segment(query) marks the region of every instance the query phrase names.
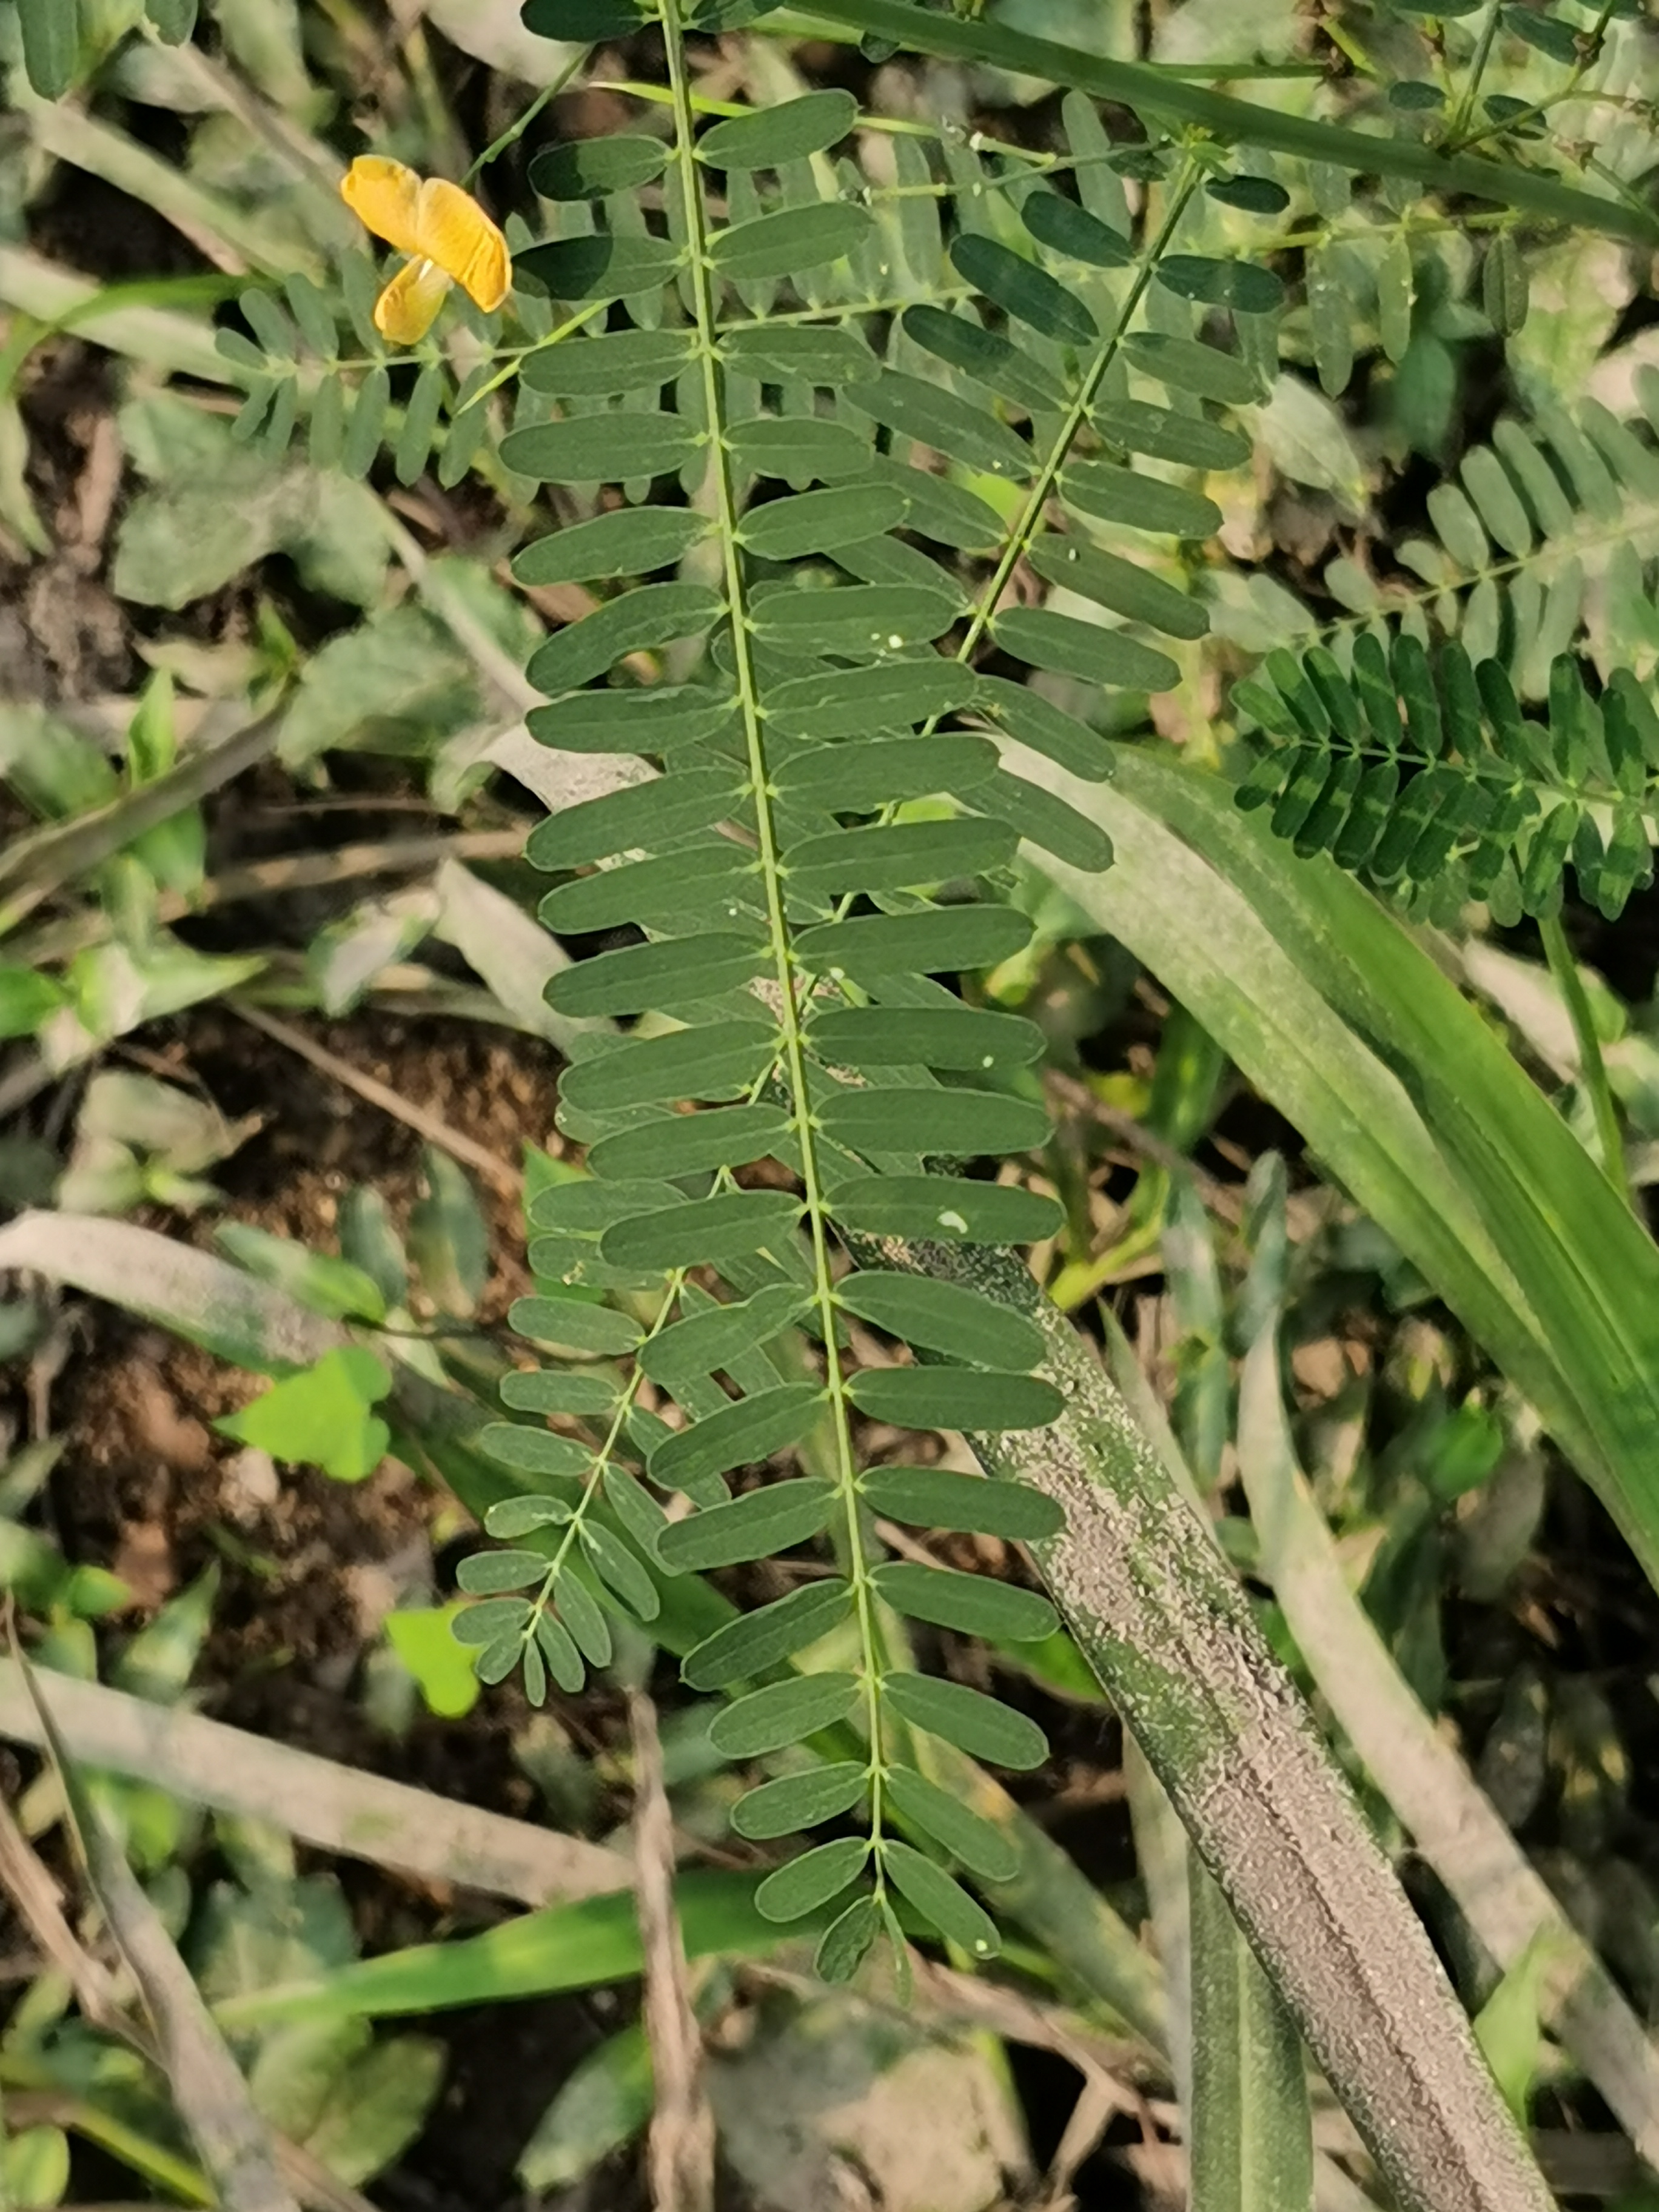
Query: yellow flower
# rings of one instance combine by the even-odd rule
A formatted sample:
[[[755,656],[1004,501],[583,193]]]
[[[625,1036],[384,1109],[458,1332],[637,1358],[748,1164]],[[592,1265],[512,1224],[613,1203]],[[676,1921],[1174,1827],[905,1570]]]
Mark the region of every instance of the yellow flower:
[[[391,279],[376,303],[374,322],[384,337],[395,345],[414,346],[427,334],[452,283],[459,283],[483,311],[500,308],[510,288],[510,259],[503,234],[470,195],[447,179],[422,178],[395,160],[371,155],[357,157],[340,185],[342,197],[370,232],[410,258]]]

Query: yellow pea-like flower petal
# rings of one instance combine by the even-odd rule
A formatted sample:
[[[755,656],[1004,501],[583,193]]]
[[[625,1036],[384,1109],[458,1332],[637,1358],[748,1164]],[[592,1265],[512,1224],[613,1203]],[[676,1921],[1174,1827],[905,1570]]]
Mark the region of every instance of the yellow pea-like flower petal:
[[[369,231],[400,252],[412,254],[421,251],[419,239],[422,181],[415,172],[398,161],[381,156],[361,156],[355,160],[339,187],[343,198]]]
[[[410,348],[426,337],[452,284],[450,274],[423,256],[406,261],[385,288],[376,303],[374,319],[377,329],[391,344]]]
[[[501,306],[510,288],[510,262],[506,241],[501,231],[471,196],[444,179],[428,179],[420,185],[417,222],[418,250],[460,283],[483,312],[493,312]]]

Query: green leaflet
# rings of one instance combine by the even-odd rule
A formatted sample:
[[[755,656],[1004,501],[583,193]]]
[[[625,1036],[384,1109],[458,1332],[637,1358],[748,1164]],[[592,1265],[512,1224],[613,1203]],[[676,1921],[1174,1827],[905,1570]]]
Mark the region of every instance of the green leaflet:
[[[593,1455],[588,1447],[571,1439],[556,1435],[550,1431],[509,1423],[495,1423],[480,1431],[476,1440],[477,1448],[499,1464],[539,1475],[579,1475],[585,1473]]]
[[[723,276],[737,282],[781,276],[837,260],[856,249],[873,226],[869,211],[852,203],[836,201],[781,210],[715,232],[708,245],[711,263]]]
[[[1058,1628],[1058,1618],[1048,1598],[995,1578],[907,1561],[886,1561],[874,1569],[872,1579],[884,1601],[907,1617],[997,1641],[1040,1641]]]
[[[605,1258],[614,1264],[666,1269],[706,1263],[713,1265],[769,1248],[790,1235],[801,1212],[800,1202],[786,1192],[740,1190],[691,1201],[616,1224],[600,1242]],[[700,1041],[706,1033],[690,1030],[681,1035]],[[651,1049],[648,1044],[629,1048],[640,1054]],[[636,1091],[630,1094],[630,1103],[643,1095]]]
[[[933,1677],[898,1673],[884,1682],[883,1696],[905,1721],[993,1764],[1020,1771],[1039,1765],[1047,1755],[1047,1742],[1042,1730],[1030,1718],[965,1686]]]
[[[1041,1107],[1006,1094],[936,1086],[913,1089],[888,1087],[849,1089],[823,1100],[817,1111],[817,1122],[834,1140],[854,1151],[964,1157],[1025,1151],[1045,1143],[1051,1133],[1048,1117]],[[858,927],[857,923],[837,926],[842,930]]]
[[[1025,744],[1085,781],[1100,781],[1111,773],[1111,753],[1107,740],[1075,717],[1057,708],[1030,688],[1001,678],[981,678],[975,694],[975,707],[993,715],[1003,727]]]
[[[637,476],[654,476],[683,466],[702,443],[702,434],[676,414],[616,411],[528,427],[510,432],[501,443],[501,460],[506,466],[536,481],[566,484],[623,481]]]
[[[793,891],[817,897],[842,892],[896,890],[982,873],[1011,860],[1018,841],[1006,824],[969,816],[952,819],[865,825],[801,841],[784,854],[784,872]]]
[[[967,705],[976,688],[972,672],[957,660],[926,659],[802,677],[775,685],[769,693],[766,711],[783,735],[798,739],[830,740],[922,721]]]
[[[518,1411],[588,1416],[609,1413],[617,1400],[619,1385],[611,1375],[540,1370],[513,1372],[502,1376],[498,1393],[503,1405]],[[490,1534],[516,1533],[490,1525]]]
[[[1270,270],[1251,263],[1181,254],[1166,254],[1155,268],[1155,279],[1167,289],[1183,298],[1228,308],[1237,313],[1270,313],[1283,303],[1284,288],[1281,280]]]
[[[709,1729],[710,1741],[726,1758],[753,1759],[787,1747],[847,1717],[859,1699],[859,1683],[849,1674],[817,1674],[798,1677],[755,1692],[738,1699],[717,1714]],[[861,1864],[869,1847],[861,1838],[857,1842],[858,1864]]]
[[[568,694],[546,707],[532,708],[526,720],[532,735],[547,745],[574,751],[617,751],[656,754],[714,738],[732,723],[735,704],[730,696],[703,685],[689,684]]]
[[[858,812],[933,793],[968,790],[990,775],[998,763],[995,748],[985,739],[963,732],[923,738],[872,739],[854,748],[833,744],[790,753],[778,766],[773,780],[780,793],[797,805],[830,807],[839,812]]]
[[[682,258],[680,249],[671,242],[647,236],[600,234],[532,246],[517,253],[514,261],[514,278],[527,277],[544,288],[554,299],[568,302],[609,301],[641,293],[655,293],[675,274]]]
[[[962,903],[913,913],[862,916],[804,929],[795,940],[795,955],[801,966],[819,973],[843,975],[866,986],[888,975],[954,973],[991,967],[1018,954],[1030,939],[1030,920],[1009,907]]]
[[[1042,1334],[1035,1323],[965,1286],[918,1276],[866,1268],[847,1277],[837,1288],[836,1303],[844,1309],[911,1343],[959,1359],[1000,1370],[1028,1370],[1038,1364],[1042,1356]]]
[[[932,641],[951,625],[957,611],[953,599],[919,586],[850,585],[827,590],[790,590],[770,593],[755,605],[750,624],[756,635],[787,651],[860,655],[868,653],[895,653]]]
[[[959,272],[1010,316],[1030,325],[1044,337],[1076,345],[1091,345],[1099,337],[1098,325],[1085,303],[1043,269],[982,232],[965,232],[952,241],[949,253]]]
[[[804,1317],[811,1305],[811,1293],[791,1285],[774,1285],[754,1293],[750,1298],[690,1316],[672,1324],[641,1349],[640,1365],[648,1376],[672,1387],[678,1377],[713,1373],[752,1348],[762,1346]]]
[[[904,330],[920,346],[997,392],[1028,408],[1064,407],[1066,394],[1058,379],[1004,338],[968,316],[922,303],[904,311]]]
[[[903,1818],[941,1845],[961,1863],[985,1879],[999,1882],[1012,1880],[1018,1869],[1018,1854],[1003,1833],[951,1794],[907,1765],[890,1768],[884,1784]]]
[[[664,1564],[674,1570],[699,1571],[774,1556],[818,1534],[827,1525],[837,1503],[834,1486],[818,1478],[811,1477],[770,1484],[670,1525],[658,1547]],[[659,1472],[653,1462],[653,1480]]]
[[[638,135],[619,134],[580,139],[543,149],[530,161],[529,173],[532,188],[541,198],[560,201],[597,199],[635,189],[659,176],[667,161],[667,149],[659,140]]]
[[[692,1488],[738,1467],[762,1462],[801,1441],[817,1423],[825,1401],[823,1393],[814,1383],[787,1384],[725,1404],[720,1410],[668,1437],[653,1453],[649,1468],[653,1480],[664,1488]],[[824,1495],[833,1500],[833,1488],[823,1484]],[[719,1198],[703,1203],[720,1205]]]
[[[736,770],[725,768],[698,768],[629,786],[552,814],[537,826],[526,845],[526,855],[534,866],[550,872],[576,867],[615,854],[678,839],[688,831],[716,826],[734,807],[741,788]]]
[[[1025,1066],[1042,1056],[1044,1041],[1040,1029],[1023,1018],[965,1008],[904,1010],[870,1007],[820,1012],[812,1022],[807,1037],[815,1055],[826,1065],[865,1067],[924,1066],[933,1069],[989,1073]]]
[[[605,1176],[653,1172],[675,1177],[745,1164],[775,1154],[789,1133],[789,1118],[775,1106],[757,1104],[727,1108],[697,1115],[665,1116],[606,1138],[590,1146],[587,1163],[595,1175]],[[687,954],[715,942],[704,937],[673,945],[653,945],[605,956],[564,972],[580,977],[610,962],[629,960],[671,950]],[[688,967],[684,988],[687,996],[711,995],[732,987],[731,969]],[[645,1004],[664,1003],[662,997],[641,994]],[[689,985],[708,985],[709,988],[691,990]],[[667,998],[674,996],[672,977]]]
[[[870,1855],[870,1844],[865,1838],[847,1838],[817,1846],[787,1863],[761,1884],[756,1893],[757,1908],[768,1917],[782,1922],[794,1920],[811,1912],[848,1887],[862,1870]]]
[[[865,1765],[860,1761],[841,1761],[766,1784],[749,1791],[732,1809],[732,1826],[738,1833],[752,1841],[792,1835],[849,1810],[866,1791],[869,1778]]]
[[[1108,443],[1180,465],[1201,469],[1230,470],[1245,465],[1250,456],[1249,441],[1240,434],[1197,416],[1183,415],[1143,402],[1120,400],[1097,407],[1092,419],[1098,433]]]
[[[520,374],[532,390],[556,397],[613,397],[664,386],[675,378],[690,357],[688,335],[682,331],[629,330],[570,337],[538,349],[527,356]],[[602,140],[581,143],[598,146],[617,142]]]
[[[757,869],[752,854],[740,846],[717,839],[668,856],[635,862],[561,885],[546,895],[538,909],[543,922],[552,930],[586,932],[640,922],[672,926],[693,898],[731,898],[734,902],[751,895]]]
[[[996,617],[992,626],[996,641],[1014,656],[1034,665],[1078,677],[1083,680],[1124,689],[1156,691],[1171,688],[1179,679],[1179,669],[1169,657],[1104,624],[1087,622],[1049,610],[1014,607]]]
[[[1040,1194],[951,1176],[862,1176],[838,1184],[828,1194],[829,1210],[843,1227],[866,1234],[917,1237],[937,1242],[994,1244],[1029,1243],[1055,1233],[1063,1218],[1057,1202]]]
[[[562,970],[550,979],[544,995],[555,1011],[574,1017],[631,1014],[716,997],[744,986],[762,969],[765,954],[759,944],[732,935],[713,933],[681,939],[666,939],[602,954]],[[721,1139],[703,1138],[719,1146],[737,1140],[735,1129]],[[732,1156],[722,1154],[702,1164],[716,1166]],[[693,1164],[675,1168],[674,1173],[694,1172]],[[677,1156],[683,1159],[691,1157],[683,1146]],[[614,1161],[623,1156],[614,1151],[607,1157]],[[623,1139],[605,1140],[614,1146]],[[595,1173],[608,1171],[594,1164]],[[744,1159],[760,1155],[744,1152]]]
[[[994,417],[942,386],[886,368],[874,382],[848,388],[845,404],[905,437],[945,453],[971,468],[1020,482],[1030,474],[1034,459],[1030,447]]]
[[[874,1419],[917,1429],[949,1428],[971,1433],[1042,1427],[1053,1421],[1064,1407],[1060,1395],[1051,1384],[1030,1375],[1000,1373],[991,1370],[930,1366],[878,1370],[856,1376],[848,1388],[854,1402]]]
[[[1077,538],[1049,536],[1039,538],[1029,551],[1031,565],[1046,580],[1166,635],[1190,641],[1206,634],[1209,617],[1202,605],[1151,571]]]
[[[1045,1495],[1005,1480],[963,1474],[940,1468],[883,1466],[863,1475],[860,1486],[867,1504],[878,1513],[909,1525],[995,1535],[1018,1540],[1036,1541],[1056,1534],[1065,1523],[1060,1508]]]
[[[895,1840],[888,1843],[883,1860],[900,1891],[948,1938],[979,1959],[994,1957],[1001,1948],[995,1925],[983,1910],[951,1876],[908,1844]]]
[[[579,685],[606,673],[617,660],[632,653],[660,650],[678,639],[704,631],[725,610],[720,592],[700,585],[665,583],[643,586],[609,602],[547,640],[531,658],[526,675],[537,689],[550,694]]]
[[[563,1079],[562,1096],[570,1103],[589,1111],[684,1098],[718,1099],[743,1095],[763,1073],[777,1049],[775,1033],[758,1024],[726,1022],[629,1043],[570,1069]],[[628,1256],[619,1249],[607,1255],[623,1264]],[[671,1267],[681,1262],[666,1260],[653,1263]],[[778,1194],[749,1194],[757,1198]]]
[[[755,1676],[818,1641],[844,1619],[852,1607],[851,1585],[837,1579],[806,1584],[767,1606],[730,1622],[697,1645],[683,1662],[682,1675],[690,1688],[704,1691],[717,1690]]]
[[[1207,498],[1158,478],[1104,463],[1079,461],[1069,463],[1061,477],[1062,493],[1068,504],[1097,518],[1152,533],[1185,538],[1206,538],[1219,529],[1222,519],[1219,508]]]
[[[738,471],[802,484],[817,479],[831,482],[862,475],[869,466],[870,449],[865,440],[844,423],[806,417],[757,417],[738,423],[729,429],[726,441]]]
[[[531,1341],[568,1349],[615,1355],[629,1352],[639,1344],[642,1332],[632,1317],[575,1298],[534,1297],[517,1299],[509,1310],[508,1322],[517,1334]]]
[[[1027,194],[1020,207],[1021,220],[1034,238],[1064,257],[1097,267],[1113,268],[1130,266],[1135,256],[1129,240],[1082,206],[1056,192],[1041,187]]]
[[[1113,852],[1109,838],[1091,818],[1052,793],[1024,778],[999,769],[987,786],[987,801],[1020,836],[1051,855],[1091,872],[1102,872],[1112,864]]]
[[[850,329],[761,324],[726,329],[719,349],[728,368],[766,382],[801,383],[833,388],[872,379],[879,374],[879,362],[865,341]]]
[[[814,92],[774,106],[719,122],[704,132],[696,143],[696,159],[707,166],[727,170],[774,168],[828,149],[847,136],[857,120],[858,105],[851,94],[838,88]]]
[[[619,508],[536,540],[515,556],[512,570],[518,582],[531,586],[644,574],[678,562],[708,532],[707,520],[689,510],[646,508]]]
[[[1253,404],[1264,397],[1260,379],[1247,362],[1213,345],[1156,332],[1138,332],[1123,340],[1123,351],[1134,366],[1164,383],[1168,387],[1200,398],[1237,405]]]
[[[906,504],[896,489],[890,485],[863,484],[795,495],[773,501],[744,515],[741,526],[743,540],[750,550],[764,558],[782,561],[855,544],[894,528],[905,520]]]

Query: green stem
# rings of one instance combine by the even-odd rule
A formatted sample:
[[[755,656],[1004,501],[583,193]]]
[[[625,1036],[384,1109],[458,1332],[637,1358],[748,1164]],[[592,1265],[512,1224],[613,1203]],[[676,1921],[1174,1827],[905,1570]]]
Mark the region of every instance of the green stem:
[[[1454,118],[1447,136],[1452,143],[1459,141],[1466,127],[1490,57],[1498,23],[1500,11],[1498,0],[1492,0],[1470,66]]]
[[[847,1568],[860,1642],[865,1716],[869,1743],[869,1832],[873,1856],[875,1901],[885,1908],[882,1789],[886,1770],[884,1699],[884,1650],[866,1553],[850,1410],[839,1347],[824,1185],[812,1112],[791,927],[785,909],[780,843],[769,778],[758,677],[747,615],[738,493],[723,429],[724,397],[716,341],[718,325],[702,187],[692,144],[695,121],[677,0],[661,0],[661,16],[675,114],[675,158],[683,205],[694,325],[710,443],[710,466],[722,555],[737,691],[743,718],[782,1046],[814,1272],[814,1289],[838,1469]]]
[[[1445,195],[1466,195],[1650,246],[1659,240],[1659,217],[1652,210],[1579,189],[1553,176],[1469,155],[1447,155],[1405,137],[1371,134],[1321,122],[1164,76],[1146,64],[1107,60],[1060,42],[1019,33],[999,22],[969,20],[896,0],[815,0],[816,13],[893,40],[911,51],[977,62],[1079,89],[1174,125],[1195,126],[1224,143],[1273,150],[1364,174],[1408,178]]]
[[[1618,1116],[1587,993],[1559,916],[1540,921],[1539,926],[1550,972],[1570,1015],[1577,1047],[1581,1078],[1591,1103],[1603,1170],[1621,1196],[1628,1199],[1629,1189]]]

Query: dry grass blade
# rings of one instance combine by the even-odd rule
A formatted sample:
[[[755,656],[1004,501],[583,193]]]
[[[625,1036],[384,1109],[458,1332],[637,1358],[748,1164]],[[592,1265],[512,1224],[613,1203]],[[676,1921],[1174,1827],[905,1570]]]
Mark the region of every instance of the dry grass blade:
[[[310,1845],[400,1869],[427,1880],[501,1895],[532,1906],[616,1891],[629,1883],[629,1861],[621,1852],[539,1828],[343,1765],[174,1707],[164,1707],[100,1685],[50,1677],[51,1718],[75,1761],[149,1783],[194,1803],[280,1826]],[[0,1656],[0,1737],[45,1747],[44,1690],[37,1676],[32,1691],[20,1662]]]
[[[256,2112],[245,2082],[200,1993],[155,1910],[83,1788],[14,1636],[14,1661],[35,1705],[48,1756],[57,1771],[89,1887],[137,1988],[155,2032],[157,2056],[177,2106],[226,2212],[298,2212],[298,2203],[283,2178],[270,2136]]]
[[[648,2186],[656,2212],[713,2212],[715,2124],[703,2087],[702,2038],[688,1992],[686,1963],[673,1894],[675,1856],[672,1815],[665,1784],[654,1707],[646,1692],[632,1689],[628,1698],[636,1775],[635,1889],[644,1958],[642,2014],[651,2053],[655,2095],[647,2141]]]

